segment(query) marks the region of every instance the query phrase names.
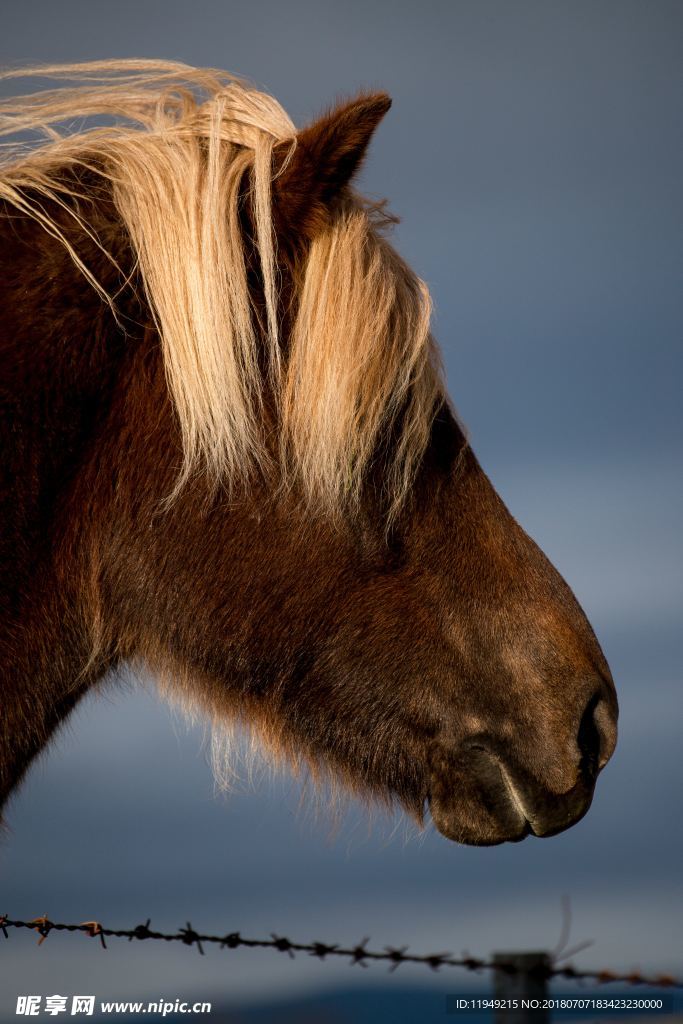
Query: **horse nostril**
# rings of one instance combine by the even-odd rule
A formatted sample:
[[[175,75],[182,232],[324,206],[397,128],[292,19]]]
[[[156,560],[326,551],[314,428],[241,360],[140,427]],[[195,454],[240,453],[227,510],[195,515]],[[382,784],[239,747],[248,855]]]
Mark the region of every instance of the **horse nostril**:
[[[616,739],[616,717],[600,694],[596,694],[590,700],[584,712],[579,727],[577,741],[581,756],[581,770],[591,777],[595,777],[608,761],[613,751]]]
[[[589,702],[582,717],[579,727],[577,740],[581,756],[581,771],[591,777],[596,776],[600,760],[601,736],[595,718],[595,711],[600,698],[596,695]]]

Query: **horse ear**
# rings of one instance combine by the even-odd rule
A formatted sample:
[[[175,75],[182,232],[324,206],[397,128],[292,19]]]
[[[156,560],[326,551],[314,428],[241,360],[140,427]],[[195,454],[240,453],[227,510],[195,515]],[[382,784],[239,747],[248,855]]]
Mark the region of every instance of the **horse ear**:
[[[311,239],[327,224],[331,205],[357,171],[364,157],[373,132],[391,106],[391,99],[385,92],[362,95],[337,107],[298,133],[296,149],[288,162],[289,143],[284,143],[275,148],[275,161],[285,165],[274,181],[274,208],[278,224],[289,237]]]

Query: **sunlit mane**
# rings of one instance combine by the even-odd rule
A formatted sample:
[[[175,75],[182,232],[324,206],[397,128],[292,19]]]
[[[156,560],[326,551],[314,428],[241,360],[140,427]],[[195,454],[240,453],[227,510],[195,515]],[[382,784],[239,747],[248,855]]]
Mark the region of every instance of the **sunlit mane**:
[[[429,332],[430,304],[427,290],[386,241],[370,207],[352,196],[340,204],[329,226],[311,243],[297,297],[296,316],[286,350],[278,337],[278,261],[272,225],[273,147],[282,142],[296,146],[296,128],[276,100],[225,73],[161,61],[105,61],[4,72],[2,79],[31,75],[60,78],[74,85],[0,101],[0,135],[7,138],[0,156],[0,199],[33,218],[65,245],[75,263],[107,303],[116,302],[75,250],[71,235],[45,213],[44,199],[54,201],[92,235],[94,230],[74,200],[74,178],[65,179],[64,168],[91,166],[110,180],[116,207],[136,253],[141,279],[162,340],[168,382],[182,432],[184,459],[179,486],[201,465],[227,485],[258,468],[272,468],[273,448],[264,435],[264,371],[276,402],[280,436],[278,457],[284,481],[298,480],[309,497],[327,509],[356,499],[378,444],[392,436],[385,488],[391,510],[400,508],[426,445],[433,416],[442,394],[437,355]],[[255,310],[248,285],[238,201],[246,172],[250,176],[256,241],[265,298],[264,310]]]

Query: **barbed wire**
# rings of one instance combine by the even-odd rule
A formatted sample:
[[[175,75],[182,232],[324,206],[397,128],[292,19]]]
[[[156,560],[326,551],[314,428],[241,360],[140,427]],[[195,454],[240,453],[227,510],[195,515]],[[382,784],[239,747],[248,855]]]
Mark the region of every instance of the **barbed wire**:
[[[465,955],[458,957],[449,952],[422,954],[408,953],[408,946],[398,947],[386,946],[381,950],[368,949],[369,937],[352,946],[319,941],[301,943],[273,933],[266,939],[247,938],[237,931],[221,935],[204,934],[195,930],[189,922],[175,933],[164,933],[151,929],[151,919],[131,929],[111,929],[96,921],[69,924],[53,922],[45,915],[29,921],[11,919],[5,915],[0,915],[0,931],[9,939],[9,929],[26,929],[38,932],[40,936],[38,944],[42,945],[52,932],[80,932],[92,938],[98,938],[103,949],[107,949],[106,938],[114,937],[132,940],[156,940],[168,942],[179,942],[189,946],[196,946],[200,954],[204,954],[204,945],[214,944],[223,949],[252,948],[271,949],[287,954],[292,958],[298,953],[306,953],[321,960],[331,957],[340,957],[363,967],[374,961],[388,962],[392,971],[407,963],[426,965],[436,971],[443,967],[457,967],[474,972],[493,970],[511,974],[522,974],[522,969],[515,964]],[[561,966],[549,956],[546,964],[535,967],[531,973],[547,978],[561,978],[578,981],[590,981],[600,984],[618,983],[656,987],[683,989],[683,982],[669,974],[646,975],[638,971],[620,972],[609,969],[583,971],[568,965]]]

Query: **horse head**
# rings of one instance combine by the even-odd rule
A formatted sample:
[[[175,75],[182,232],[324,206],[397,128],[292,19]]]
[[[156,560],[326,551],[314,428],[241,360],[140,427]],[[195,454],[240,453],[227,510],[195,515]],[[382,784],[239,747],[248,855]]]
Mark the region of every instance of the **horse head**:
[[[53,393],[55,378],[62,384],[55,406],[83,424],[68,446],[54,433],[60,470],[36,510],[20,513],[51,539],[45,552],[55,588],[32,604],[30,569],[10,567],[22,596],[13,606],[36,625],[31,647],[38,680],[16,695],[15,723],[41,716],[43,741],[83,691],[123,659],[141,659],[189,709],[200,708],[221,730],[243,720],[275,756],[344,782],[352,791],[399,803],[420,822],[428,806],[435,825],[449,839],[480,845],[558,833],[582,817],[616,741],[617,702],[610,672],[593,631],[567,584],[509,513],[479,464],[448,399],[429,327],[429,293],[386,238],[386,214],[357,195],[351,185],[375,128],[390,106],[384,94],[367,94],[337,107],[299,133],[271,98],[207,74],[194,82],[210,92],[205,104],[185,95],[159,102],[157,69],[147,124],[82,140],[67,156],[82,169],[80,206],[72,177],[64,187],[62,140],[4,170],[3,201],[35,228],[32,244],[48,248],[63,277],[62,291],[82,312],[77,357],[51,351],[45,360],[72,359],[78,368],[30,385]],[[40,331],[50,319],[48,273],[34,273],[32,301],[16,308],[10,293],[11,359],[33,328],[23,321],[41,303]],[[119,114],[126,97],[108,82],[84,109]],[[52,94],[29,111],[46,123],[63,115]],[[128,115],[143,123],[139,67]],[[17,674],[17,622],[7,672]],[[128,330],[123,336],[111,311],[113,298]],[[39,202],[31,205],[32,165]],[[119,292],[108,281],[121,271]]]

